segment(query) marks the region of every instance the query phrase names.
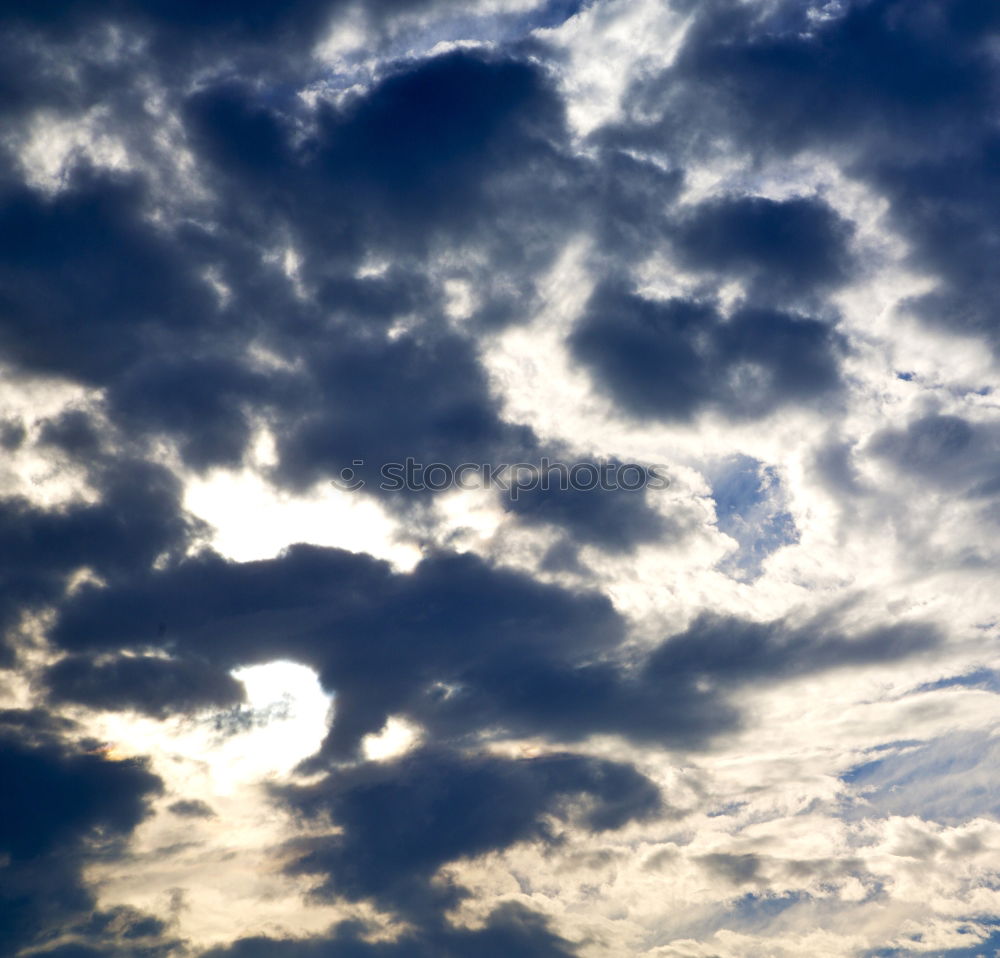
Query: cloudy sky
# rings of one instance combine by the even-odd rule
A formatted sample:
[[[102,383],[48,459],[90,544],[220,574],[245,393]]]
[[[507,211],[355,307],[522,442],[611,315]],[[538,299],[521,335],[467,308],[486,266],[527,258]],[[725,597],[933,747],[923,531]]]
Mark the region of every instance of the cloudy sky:
[[[1000,318],[1000,6],[987,0],[110,0],[6,0],[0,18],[0,954],[24,958],[872,958],[1000,955]],[[541,486],[545,461],[639,477],[629,488]],[[408,459],[441,475],[469,463],[474,481],[385,484],[383,469]],[[524,489],[482,478],[521,462]]]

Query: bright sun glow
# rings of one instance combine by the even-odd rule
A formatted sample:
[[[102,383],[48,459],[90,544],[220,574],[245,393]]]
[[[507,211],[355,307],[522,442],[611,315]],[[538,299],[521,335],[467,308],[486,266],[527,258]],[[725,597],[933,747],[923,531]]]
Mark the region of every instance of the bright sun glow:
[[[261,665],[249,666],[234,670],[232,674],[246,688],[247,704],[254,709],[263,709],[287,699],[301,703],[320,696],[324,701],[324,707],[328,704],[315,673],[306,666],[288,661],[277,661]]]
[[[410,570],[420,558],[419,549],[396,540],[394,524],[374,502],[363,496],[324,485],[307,497],[291,497],[277,492],[260,477],[250,472],[237,473],[220,471],[206,479],[191,477],[185,489],[185,507],[214,527],[213,546],[224,555],[238,561],[272,558],[288,545],[299,542],[366,552],[388,560],[401,570]]]
[[[410,724],[399,718],[391,717],[379,733],[366,735],[362,741],[364,757],[371,761],[377,761],[392,758],[402,754],[416,744],[419,737],[419,730]]]
[[[332,699],[322,688],[315,673],[307,666],[283,661],[235,669],[233,675],[246,686],[247,701],[237,709],[163,721],[110,712],[96,720],[96,731],[118,754],[151,756],[159,773],[165,774],[169,784],[182,791],[203,797],[232,794],[235,790],[263,779],[289,774],[300,761],[317,751],[328,729]]]
[[[235,770],[244,770],[251,775],[259,771],[265,774],[285,773],[319,748],[327,729],[332,699],[323,690],[315,673],[309,667],[286,661],[271,663],[237,669],[232,674],[246,687],[248,712],[251,726],[247,731],[238,732],[222,746],[225,757]],[[230,742],[236,747],[226,751]]]
[[[90,876],[100,888],[100,907],[107,909],[123,905],[154,912],[181,887],[185,888],[185,907],[177,915],[179,934],[206,943],[224,942],[237,933],[266,933],[270,928],[295,925],[300,933],[319,933],[338,917],[337,910],[325,905],[303,910],[296,890],[285,887],[280,872],[267,864],[264,850],[285,839],[285,821],[260,784],[286,781],[299,762],[319,749],[329,724],[332,703],[312,669],[286,660],[234,669],[233,674],[246,688],[246,700],[238,708],[160,721],[122,713],[106,713],[95,720],[94,733],[106,742],[105,757],[123,760],[144,755],[165,784],[157,814],[149,816],[133,837],[136,854],[145,860],[157,855],[158,866],[149,868],[138,885],[131,872],[95,865]],[[183,817],[169,811],[179,799],[208,809],[208,817]]]

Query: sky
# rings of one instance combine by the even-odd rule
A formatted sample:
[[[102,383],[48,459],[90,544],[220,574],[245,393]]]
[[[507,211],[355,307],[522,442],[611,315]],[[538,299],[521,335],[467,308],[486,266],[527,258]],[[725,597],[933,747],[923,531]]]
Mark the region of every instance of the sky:
[[[0,14],[0,955],[24,958],[877,958],[1000,955],[1000,270],[1000,6],[987,0],[64,0],[6,0]]]

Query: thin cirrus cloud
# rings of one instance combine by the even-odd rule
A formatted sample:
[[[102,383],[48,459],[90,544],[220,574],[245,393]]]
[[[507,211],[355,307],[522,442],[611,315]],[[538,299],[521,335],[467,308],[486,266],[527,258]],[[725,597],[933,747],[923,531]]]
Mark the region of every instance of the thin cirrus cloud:
[[[959,955],[989,954],[1000,923],[996,786],[998,437],[996,405],[997,13],[973,0],[816,3],[477,0],[55,3],[8,3],[0,13],[0,449],[0,952],[14,956],[199,958],[524,955],[548,958]],[[449,472],[518,464],[633,466],[641,488],[386,488],[381,468],[410,460]]]

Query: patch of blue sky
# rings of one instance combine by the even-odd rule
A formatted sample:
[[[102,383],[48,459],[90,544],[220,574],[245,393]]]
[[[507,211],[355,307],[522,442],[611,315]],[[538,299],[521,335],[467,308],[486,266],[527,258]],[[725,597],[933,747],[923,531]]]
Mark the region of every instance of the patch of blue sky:
[[[1000,694],[1000,671],[983,667],[963,674],[939,679],[935,681],[922,684],[914,689],[914,693],[933,691],[949,687],[981,689]]]
[[[848,819],[879,818],[893,815],[914,816],[948,825],[957,825],[979,817],[1000,818],[1000,785],[996,773],[1000,760],[1000,736],[982,731],[953,733],[915,747],[908,747],[893,754],[857,765],[841,775],[841,780],[851,785],[855,792],[844,810]]]
[[[914,948],[886,948],[865,952],[861,958],[909,958],[909,956],[927,956],[931,954],[938,958],[996,958],[1000,953],[1000,930],[990,930],[1000,928],[1000,917],[984,923],[972,922],[957,929],[958,935],[969,935],[970,943],[966,946],[931,952],[921,946],[923,935],[913,935]]]
[[[781,547],[798,541],[799,534],[792,515],[787,509],[786,496],[776,469],[752,457],[737,455],[726,460],[712,478],[713,497],[716,504],[717,525],[721,531],[736,541],[738,548],[720,563],[719,568],[732,577],[751,582],[762,574],[764,560]]]
[[[765,892],[749,892],[726,900],[723,906],[693,918],[687,922],[682,921],[673,927],[669,938],[653,935],[645,941],[645,948],[650,950],[669,945],[672,941],[693,939],[704,940],[723,930],[747,934],[758,934],[764,932],[774,920],[784,913],[796,907],[815,908],[823,905],[806,892],[788,892],[777,894]]]

